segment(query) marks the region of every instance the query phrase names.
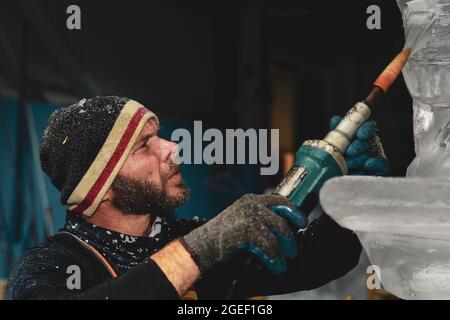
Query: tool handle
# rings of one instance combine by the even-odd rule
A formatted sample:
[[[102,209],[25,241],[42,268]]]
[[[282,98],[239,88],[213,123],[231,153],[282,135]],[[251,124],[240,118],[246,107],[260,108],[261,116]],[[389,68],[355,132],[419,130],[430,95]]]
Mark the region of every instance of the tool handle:
[[[371,110],[367,104],[363,102],[358,102],[349,110],[345,116],[337,126],[336,128],[328,133],[323,140],[333,145],[339,150],[341,154],[344,154],[346,149],[355,135],[357,130],[364,122],[368,120],[371,114]]]

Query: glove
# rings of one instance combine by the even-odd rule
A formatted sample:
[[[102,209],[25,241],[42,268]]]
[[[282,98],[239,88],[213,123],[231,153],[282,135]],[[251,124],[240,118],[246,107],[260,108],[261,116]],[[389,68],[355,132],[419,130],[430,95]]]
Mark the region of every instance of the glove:
[[[213,266],[224,261],[240,250],[245,250],[253,254],[274,274],[279,274],[286,271],[286,258],[294,258],[297,253],[296,242],[291,227],[300,228],[306,228],[308,221],[307,217],[300,213],[292,203],[284,197],[276,195],[259,195],[249,194],[240,198],[218,215],[199,228],[195,229],[180,239],[183,244],[198,266],[202,274],[206,272]],[[267,208],[271,207],[273,211]]]
[[[389,164],[379,137],[376,135],[377,127],[375,121],[369,120],[364,123],[357,131],[354,139],[346,150],[344,157],[345,157],[350,175],[361,175],[384,176],[389,173]],[[339,123],[343,119],[339,116],[335,115],[330,119],[330,129],[333,130]]]

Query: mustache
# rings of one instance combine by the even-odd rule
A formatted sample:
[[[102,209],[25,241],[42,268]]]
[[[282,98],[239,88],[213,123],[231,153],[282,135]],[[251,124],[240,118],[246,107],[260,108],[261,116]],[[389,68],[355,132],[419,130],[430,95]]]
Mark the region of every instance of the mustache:
[[[174,175],[180,172],[181,170],[181,164],[179,164],[171,163],[171,164],[165,175],[168,179],[169,178]]]

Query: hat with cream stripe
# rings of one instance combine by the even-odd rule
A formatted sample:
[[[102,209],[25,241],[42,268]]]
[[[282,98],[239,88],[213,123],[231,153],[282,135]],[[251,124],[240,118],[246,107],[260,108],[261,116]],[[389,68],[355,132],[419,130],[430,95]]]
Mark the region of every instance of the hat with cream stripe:
[[[99,96],[81,101],[57,110],[50,116],[47,127],[41,140],[40,151],[41,168],[50,178],[52,182],[61,192],[61,202],[68,205],[70,212],[91,216],[95,212],[129,154],[130,150],[140,133],[145,123],[152,118],[158,121],[156,115],[141,104],[131,99],[114,96]]]

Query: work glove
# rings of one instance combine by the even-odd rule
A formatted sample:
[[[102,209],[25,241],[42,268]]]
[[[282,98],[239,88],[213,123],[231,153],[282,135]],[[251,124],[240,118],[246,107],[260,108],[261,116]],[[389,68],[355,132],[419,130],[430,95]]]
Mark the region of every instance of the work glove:
[[[284,197],[276,195],[261,195],[249,194],[240,198],[218,215],[199,228],[195,229],[180,239],[183,244],[198,266],[202,274],[215,265],[222,262],[231,257],[240,250],[245,250],[256,256],[273,274],[279,274],[286,271],[287,259],[296,257],[297,248],[293,230],[305,228],[308,222],[307,217],[300,213],[294,205]]]
[[[357,131],[354,139],[347,148],[344,157],[345,157],[350,175],[361,175],[384,176],[389,173],[389,164],[379,137],[376,133],[378,129],[374,120],[369,120],[364,123],[361,126]],[[335,115],[330,119],[330,129],[333,130],[339,123],[342,119],[342,117]]]

